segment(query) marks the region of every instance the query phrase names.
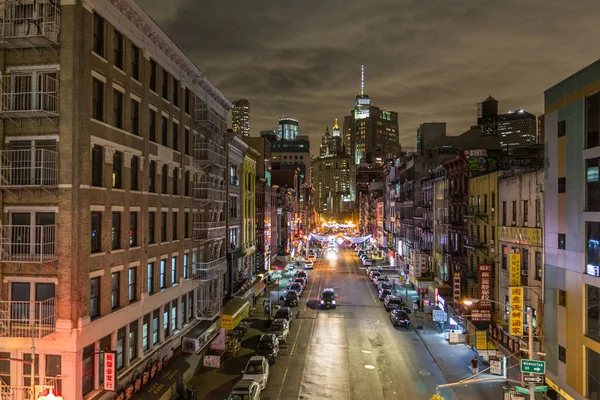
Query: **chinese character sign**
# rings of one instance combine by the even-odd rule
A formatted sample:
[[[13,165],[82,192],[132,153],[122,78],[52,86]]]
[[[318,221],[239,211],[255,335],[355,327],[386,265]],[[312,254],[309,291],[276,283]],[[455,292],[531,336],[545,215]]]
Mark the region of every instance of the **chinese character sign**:
[[[104,352],[104,390],[111,391],[115,391],[116,381],[116,373],[115,352]]]
[[[492,300],[493,284],[492,276],[493,270],[491,264],[478,264],[478,278],[479,300],[480,298],[479,307],[482,308],[490,308],[492,303],[488,300]]]
[[[453,293],[455,302],[460,302],[461,286],[460,273],[455,271],[453,279]]]
[[[509,327],[510,331],[510,335],[515,336],[523,336],[523,312],[519,310],[523,310],[523,287],[509,287],[509,297],[511,309],[510,310],[510,323]]]
[[[510,253],[510,265],[509,276],[510,286],[519,286],[521,282],[520,273],[521,275],[521,261],[520,254],[514,253]]]
[[[487,331],[483,330],[481,330],[475,332],[475,336],[476,348],[478,350],[487,350],[487,344],[488,340],[487,335]]]

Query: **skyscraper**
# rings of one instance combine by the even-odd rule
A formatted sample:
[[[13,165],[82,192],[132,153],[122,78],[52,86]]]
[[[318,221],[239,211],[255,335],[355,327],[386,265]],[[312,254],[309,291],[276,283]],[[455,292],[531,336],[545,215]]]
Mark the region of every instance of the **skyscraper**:
[[[249,101],[245,99],[241,99],[233,102],[232,115],[232,128],[234,133],[241,136],[246,137],[250,137],[250,108]]]
[[[279,123],[278,140],[295,140],[299,134],[299,124],[298,120],[292,118],[284,117],[279,119]]]
[[[353,165],[359,164],[362,159],[376,154],[384,156],[399,153],[400,147],[398,133],[398,116],[397,112],[385,110],[372,105],[370,97],[364,93],[364,65],[361,69],[361,89],[359,95],[356,96],[354,108],[344,119],[343,133],[341,137],[341,147],[350,154]]]

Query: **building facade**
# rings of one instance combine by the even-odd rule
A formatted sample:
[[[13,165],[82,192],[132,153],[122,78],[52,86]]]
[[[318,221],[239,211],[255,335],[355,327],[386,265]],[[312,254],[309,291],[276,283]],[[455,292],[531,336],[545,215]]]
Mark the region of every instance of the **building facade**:
[[[255,272],[256,230],[256,180],[257,159],[261,154],[249,146],[244,156],[243,167],[243,173],[241,183],[241,188],[242,194],[241,198],[242,210],[241,218],[242,232],[242,243],[241,247],[242,253],[242,270],[240,271],[238,292],[246,292],[254,280]]]
[[[328,217],[335,219],[339,217],[344,213],[350,211],[354,206],[355,192],[355,173],[349,156],[341,155],[343,156],[325,156],[315,159],[312,164],[312,175],[316,198],[316,204],[318,212]]]
[[[229,172],[228,189],[227,232],[228,266],[226,279],[229,295],[233,296],[234,292],[234,288],[239,286],[238,280],[243,269],[243,258],[244,254],[242,248],[243,225],[242,222],[242,182],[244,171],[244,159],[248,146],[239,135],[235,135],[232,131],[229,138],[228,157]]]
[[[545,255],[544,292],[544,349],[547,365],[545,382],[576,399],[600,397],[600,382],[597,377],[600,366],[600,279],[599,234],[600,188],[598,176],[600,149],[600,60],[562,81],[545,91],[544,133],[547,163],[544,186],[544,251]]]
[[[308,136],[299,136],[294,140],[278,140],[271,143],[272,161],[272,169],[281,170],[292,170],[299,169],[299,174],[306,184],[311,184],[311,165],[310,142]]]
[[[243,137],[250,137],[250,104],[248,100],[244,99],[241,99],[233,102],[233,106],[231,111],[232,115],[232,129],[234,133]]]
[[[278,140],[283,140],[292,141],[296,139],[300,134],[299,128],[299,124],[298,120],[293,118],[284,117],[279,119]]]

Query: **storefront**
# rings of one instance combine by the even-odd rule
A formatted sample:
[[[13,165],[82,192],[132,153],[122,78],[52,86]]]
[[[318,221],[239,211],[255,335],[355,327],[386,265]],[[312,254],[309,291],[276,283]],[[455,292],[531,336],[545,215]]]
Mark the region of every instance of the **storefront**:
[[[266,284],[259,280],[253,284],[252,289],[254,299],[261,296],[264,292],[266,288]]]
[[[187,334],[182,339],[182,351],[185,353],[201,354],[219,333],[221,326],[221,320],[218,320],[208,325],[208,321],[201,323],[194,329]]]
[[[247,300],[239,298],[233,298],[225,305],[221,319],[221,327],[227,330],[232,330],[245,318],[249,315],[250,304]],[[250,295],[252,295],[252,290],[250,290]]]

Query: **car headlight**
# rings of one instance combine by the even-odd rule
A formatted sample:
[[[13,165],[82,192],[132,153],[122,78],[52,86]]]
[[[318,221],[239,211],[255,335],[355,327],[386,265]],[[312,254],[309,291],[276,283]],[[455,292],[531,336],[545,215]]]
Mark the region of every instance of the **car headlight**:
[[[333,299],[332,304],[335,305],[336,303],[335,299],[334,301]]]
[[[324,304],[325,303],[324,300],[321,300],[321,304]]]

